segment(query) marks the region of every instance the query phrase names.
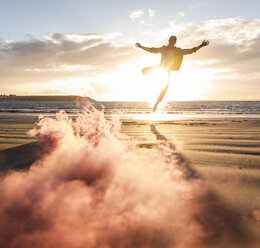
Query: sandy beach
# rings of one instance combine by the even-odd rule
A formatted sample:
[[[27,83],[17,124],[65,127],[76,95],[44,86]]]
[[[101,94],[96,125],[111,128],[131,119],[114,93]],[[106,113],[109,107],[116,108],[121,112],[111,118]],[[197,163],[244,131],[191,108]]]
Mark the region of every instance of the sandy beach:
[[[122,120],[120,132],[130,137],[137,142],[139,148],[151,151],[156,148],[156,142],[162,138],[178,146],[182,154],[190,163],[193,169],[203,178],[204,178],[220,198],[232,209],[240,214],[241,218],[249,233],[257,234],[260,230],[260,120],[186,120],[164,121],[130,120]],[[35,140],[27,136],[27,132],[35,126],[36,117],[6,117],[1,119],[0,128],[1,135],[0,148],[0,156],[1,172],[11,169],[23,169],[27,167],[43,153]]]
[[[209,120],[187,121],[178,120],[180,121],[174,121],[153,123],[159,133],[167,138],[167,140],[180,146],[185,157],[191,162],[191,166],[204,178],[209,181],[211,185],[217,193],[237,211],[243,213],[243,217],[249,225],[254,225],[253,229],[257,228],[258,233],[260,230],[260,218],[259,214],[260,206],[260,120]],[[151,123],[141,122],[124,122],[121,129],[122,132],[140,141],[140,146],[144,148],[151,149],[156,141],[156,136],[151,130]]]

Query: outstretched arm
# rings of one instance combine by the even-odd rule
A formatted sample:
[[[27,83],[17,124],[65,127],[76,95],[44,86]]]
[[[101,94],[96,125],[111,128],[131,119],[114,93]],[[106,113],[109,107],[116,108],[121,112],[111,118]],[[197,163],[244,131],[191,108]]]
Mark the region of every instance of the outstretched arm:
[[[140,43],[136,43],[135,46],[149,52],[154,53],[160,53],[161,52],[161,48],[156,48],[152,47],[152,48],[142,46]]]
[[[201,48],[205,46],[208,46],[209,45],[209,41],[207,40],[205,40],[201,43],[202,44],[197,47],[195,47],[195,52]]]
[[[191,49],[183,49],[183,53],[184,55],[193,53],[194,52],[195,52],[201,48],[205,46],[208,46],[209,45],[209,41],[208,40],[204,40],[200,45]]]

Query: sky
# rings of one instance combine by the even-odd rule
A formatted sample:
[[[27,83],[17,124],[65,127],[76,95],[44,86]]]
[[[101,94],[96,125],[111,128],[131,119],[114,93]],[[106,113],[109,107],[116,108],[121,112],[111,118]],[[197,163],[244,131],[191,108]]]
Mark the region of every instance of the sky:
[[[190,55],[186,55],[180,71],[171,73],[171,84],[165,100],[260,100],[260,2],[256,0],[243,1],[239,0],[184,0],[180,1],[168,0],[133,1],[102,0],[47,0],[43,1],[31,0],[0,0],[0,94],[35,95],[66,95],[71,94],[86,96],[99,100],[130,100],[149,101],[155,99],[165,82],[165,75],[155,71],[146,77],[141,74],[142,67],[159,64],[161,55],[151,54],[135,47],[136,41],[147,47],[159,47],[167,44],[169,36],[174,35],[178,37],[176,46],[183,48],[191,48],[198,45],[205,39],[210,40],[210,45]]]

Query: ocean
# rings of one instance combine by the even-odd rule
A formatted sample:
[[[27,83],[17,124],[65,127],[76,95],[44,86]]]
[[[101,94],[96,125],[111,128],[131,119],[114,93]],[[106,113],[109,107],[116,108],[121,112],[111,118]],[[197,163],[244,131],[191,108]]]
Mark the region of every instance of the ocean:
[[[152,110],[153,104],[150,102],[144,102],[109,101],[105,102],[97,102],[92,104],[94,108],[104,111],[106,118],[113,118],[115,115],[121,119],[156,119],[155,115],[157,115],[157,119],[167,120],[182,119],[198,119],[202,118],[211,119],[260,119],[260,101],[177,101],[173,102],[173,101],[162,103],[156,114],[152,114]],[[0,116],[18,116],[29,115],[33,116],[41,114],[52,116],[61,110],[63,110],[71,116],[76,115],[86,104],[82,102],[48,102],[26,101],[0,101]]]

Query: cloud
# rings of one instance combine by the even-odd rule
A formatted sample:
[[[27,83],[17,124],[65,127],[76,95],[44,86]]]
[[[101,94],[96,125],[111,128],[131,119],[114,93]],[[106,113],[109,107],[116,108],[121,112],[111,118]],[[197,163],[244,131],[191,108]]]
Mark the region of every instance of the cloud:
[[[190,37],[193,39],[195,36],[196,40],[207,37],[217,43],[223,44],[238,45],[247,46],[248,42],[256,38],[260,35],[260,19],[248,20],[244,19],[240,17],[234,17],[236,18],[216,19],[209,20],[196,23],[189,23],[183,26],[185,27],[181,35],[188,38]],[[171,23],[173,24],[172,28],[174,28],[175,23]]]
[[[1,58],[0,65],[0,81],[2,88],[7,88],[11,85],[17,85],[46,82],[54,80],[65,80],[77,77],[91,77],[116,70],[122,63],[137,56],[138,51],[132,47],[124,46],[117,46],[112,43],[111,39],[119,34],[79,34],[73,33],[71,34],[56,33],[47,35],[43,40],[31,39],[28,41],[18,41],[10,43],[1,43],[0,48],[0,54]]]
[[[81,42],[89,40],[97,40],[102,39],[100,40],[107,39],[112,39],[120,35],[120,33],[94,33],[88,34],[70,33],[52,33],[54,34],[50,34],[45,37],[46,39],[51,41],[55,43],[60,43],[61,41],[68,40],[76,42]]]
[[[183,39],[182,42],[190,43],[191,41],[205,39],[205,38],[209,39],[215,43],[221,44],[232,45],[241,45],[245,46],[249,45],[252,40],[260,36],[260,19],[247,20],[241,17],[235,17],[233,18],[213,19],[197,22],[182,23],[175,20],[169,21],[169,25],[165,28],[151,34],[155,37],[160,37],[161,41],[166,40],[169,36],[173,34],[178,35],[178,39]]]
[[[155,10],[153,9],[148,9],[148,13],[149,17],[154,17],[155,15]]]
[[[133,21],[140,18],[140,17],[144,15],[144,11],[142,10],[131,10],[133,11],[129,11],[129,18]]]
[[[139,25],[146,26],[153,26],[152,22],[151,24],[151,20],[155,15],[155,10],[153,9],[148,9],[147,11],[141,10],[133,10],[129,12],[129,17],[132,21],[136,21],[138,20],[137,24]]]
[[[180,12],[178,13],[180,17],[181,16],[184,17],[185,15],[185,13],[184,12]]]

